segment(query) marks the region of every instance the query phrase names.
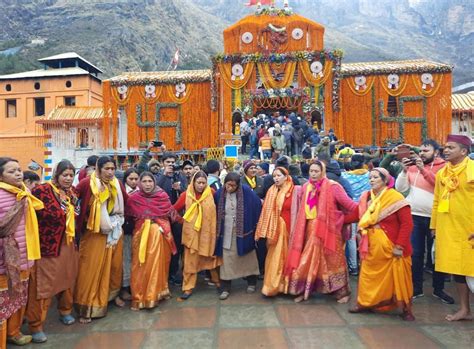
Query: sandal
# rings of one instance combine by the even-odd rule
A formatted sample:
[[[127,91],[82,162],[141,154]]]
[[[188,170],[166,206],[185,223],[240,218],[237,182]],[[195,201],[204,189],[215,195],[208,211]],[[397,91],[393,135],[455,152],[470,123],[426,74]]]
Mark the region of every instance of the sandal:
[[[63,324],[67,326],[70,325],[74,324],[76,321],[74,317],[72,315],[68,314],[69,315],[61,315],[59,319]]]
[[[183,292],[181,296],[180,295],[179,300],[183,301],[188,299],[192,296],[192,292]]]
[[[25,335],[21,333],[19,333],[19,334],[15,336],[11,336],[7,337],[7,342],[18,346],[23,346],[29,344],[32,340],[32,336],[30,335]]]
[[[83,324],[87,324],[91,322],[91,318],[80,317],[79,319],[79,323]]]
[[[118,295],[114,300],[115,305],[121,308],[125,306],[125,303]]]

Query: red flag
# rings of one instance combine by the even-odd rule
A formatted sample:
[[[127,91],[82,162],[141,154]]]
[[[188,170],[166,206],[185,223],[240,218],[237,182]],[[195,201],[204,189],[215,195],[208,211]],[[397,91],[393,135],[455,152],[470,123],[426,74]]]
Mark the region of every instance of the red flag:
[[[274,0],[249,0],[249,2],[244,5],[247,6],[254,6],[258,4],[260,2],[261,5],[272,5],[274,4]]]

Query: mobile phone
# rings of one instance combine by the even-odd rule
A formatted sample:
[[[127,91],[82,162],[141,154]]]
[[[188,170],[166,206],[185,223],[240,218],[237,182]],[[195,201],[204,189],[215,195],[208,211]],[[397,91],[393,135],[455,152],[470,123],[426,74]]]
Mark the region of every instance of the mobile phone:
[[[403,158],[410,158],[410,148],[408,147],[399,147],[397,153],[397,160],[402,161]]]
[[[156,147],[161,147],[163,144],[163,142],[161,141],[154,140],[153,142],[153,146]]]

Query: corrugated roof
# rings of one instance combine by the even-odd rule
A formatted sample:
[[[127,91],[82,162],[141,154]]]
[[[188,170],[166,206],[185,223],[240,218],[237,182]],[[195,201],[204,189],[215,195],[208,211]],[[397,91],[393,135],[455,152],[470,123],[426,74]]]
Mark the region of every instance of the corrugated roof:
[[[101,73],[103,73],[103,71],[82,57],[76,53],[74,52],[66,52],[68,53],[64,53],[43,58],[37,60],[40,62],[44,62],[43,63],[50,61],[60,60],[69,59],[79,59],[96,70]]]
[[[42,124],[47,124],[69,122],[94,122],[102,120],[104,117],[104,111],[102,107],[64,107],[60,106],[52,110],[47,117],[38,120],[35,122]],[[106,116],[110,117],[110,114]]]
[[[146,72],[127,72],[109,79],[112,85],[116,86],[121,85],[135,85],[158,84],[176,84],[181,82],[185,83],[196,82],[203,82],[211,80],[211,70],[182,70],[180,71],[168,71]]]
[[[46,69],[42,69],[24,72],[4,75],[0,75],[0,80],[18,79],[33,78],[53,77],[60,76],[70,76],[87,75],[91,74],[89,72],[81,68],[77,67],[72,67],[70,68]]]
[[[452,110],[455,111],[470,111],[474,110],[474,92],[469,92],[471,93],[461,94],[452,94]]]
[[[429,61],[422,59],[416,59],[414,60],[388,61],[378,62],[368,62],[346,63],[341,64],[341,71],[343,76],[368,75],[398,73],[398,74],[409,73],[443,73],[452,72],[453,66],[447,64]]]

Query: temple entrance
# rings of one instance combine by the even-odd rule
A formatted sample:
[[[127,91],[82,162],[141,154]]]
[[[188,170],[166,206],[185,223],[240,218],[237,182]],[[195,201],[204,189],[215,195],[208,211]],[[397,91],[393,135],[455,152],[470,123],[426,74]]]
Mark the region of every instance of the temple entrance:
[[[315,121],[316,123],[319,131],[320,130],[323,128],[323,121],[321,113],[317,110],[313,110],[311,113],[311,125],[314,125]]]

